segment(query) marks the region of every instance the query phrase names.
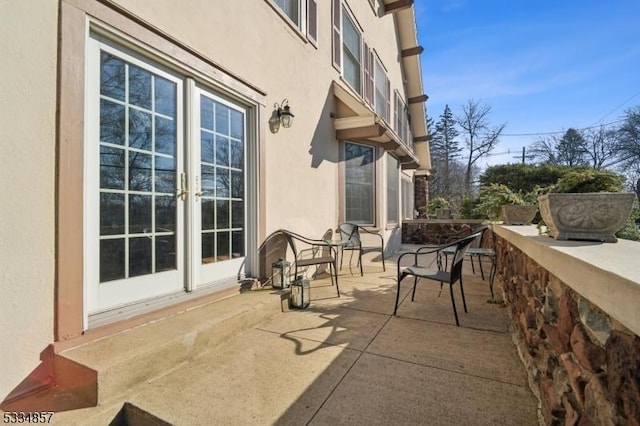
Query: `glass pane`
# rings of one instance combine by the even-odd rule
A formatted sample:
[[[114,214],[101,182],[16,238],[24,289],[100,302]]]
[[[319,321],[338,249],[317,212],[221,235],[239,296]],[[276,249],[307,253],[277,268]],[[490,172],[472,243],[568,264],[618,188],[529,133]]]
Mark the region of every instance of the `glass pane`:
[[[149,72],[133,65],[129,65],[129,103],[146,109],[151,110],[152,88],[151,80],[153,75]]]
[[[351,86],[355,90],[359,93],[361,93],[361,76],[360,67],[359,63],[354,60],[351,56],[345,53],[344,58],[343,68],[343,72],[345,79]]]
[[[209,196],[214,196],[215,192],[215,167],[202,165],[201,168],[201,191],[205,194]]]
[[[156,236],[156,272],[160,272],[168,270],[176,269],[176,258],[175,237],[171,234],[166,236]]]
[[[232,138],[243,139],[244,135],[244,123],[243,114],[240,112],[232,109],[230,112],[230,134]]]
[[[242,257],[245,255],[244,242],[244,231],[232,231],[232,258]]]
[[[125,201],[124,194],[104,193],[104,192],[100,194],[100,235],[108,235],[125,234]]]
[[[214,129],[213,113],[214,107],[213,101],[209,99],[204,96],[201,96],[200,123],[201,128],[213,131]]]
[[[231,196],[234,198],[243,198],[244,194],[244,186],[243,171],[237,171],[231,170]]]
[[[100,141],[102,142],[120,145],[124,145],[125,137],[125,110],[124,106],[116,103],[105,100],[101,100],[100,105]]]
[[[152,229],[152,195],[129,195],[129,233],[150,233]]]
[[[202,244],[202,264],[214,263],[214,253],[215,237],[215,233],[203,233],[201,238]]]
[[[152,155],[140,153],[139,152],[129,151],[129,190],[134,191],[139,191],[150,192],[152,189],[152,172],[151,165]]]
[[[152,147],[151,143],[152,139],[152,129],[151,122],[152,124],[151,114],[139,111],[129,107],[129,146],[150,151]]]
[[[124,174],[125,152],[124,150],[105,146],[100,146],[100,187],[107,189],[124,189]]]
[[[220,134],[229,135],[229,108],[219,103],[216,103],[215,114],[215,131]]]
[[[360,34],[359,32],[348,16],[348,14],[343,12],[343,42],[345,46],[354,57],[360,62]]]
[[[201,226],[203,230],[210,230],[214,229],[215,225],[214,220],[215,204],[215,200],[211,199],[206,199],[202,198],[201,222]]]
[[[125,278],[125,239],[109,239],[100,241],[100,282],[105,282]]]
[[[176,202],[174,196],[155,196],[155,232],[174,232],[176,228]]]
[[[175,83],[161,77],[155,75],[155,112],[172,117],[176,117],[176,92],[177,88]]]
[[[216,136],[216,164],[229,167],[229,138],[222,136]]]
[[[244,201],[232,201],[232,228],[244,228]]]
[[[142,237],[140,238],[131,238],[129,241],[129,276],[132,277],[148,274],[152,272],[152,244],[153,238]]]
[[[230,232],[217,232],[216,256],[216,261],[224,261],[230,259],[230,252],[231,254],[230,245]]]
[[[214,162],[214,135],[206,131],[201,131],[201,161],[213,164]]]
[[[155,192],[169,193],[173,194],[176,189],[176,164],[175,159],[171,157],[155,156]]]
[[[216,200],[216,229],[220,230],[221,229],[230,229],[229,200]]]
[[[345,143],[345,197],[346,219],[349,222],[370,224],[374,223],[374,158],[374,148],[356,144]]]
[[[216,197],[218,198],[229,197],[230,193],[230,184],[229,169],[217,167],[216,170]]]
[[[107,96],[118,100],[125,101],[125,80],[126,76],[125,71],[125,65],[124,61],[102,50],[101,58],[100,91],[101,95]]]
[[[175,121],[157,116],[155,118],[155,150],[156,152],[174,156],[176,149],[176,134]]]
[[[238,142],[231,140],[231,167],[243,169],[244,167],[244,145],[242,142]]]

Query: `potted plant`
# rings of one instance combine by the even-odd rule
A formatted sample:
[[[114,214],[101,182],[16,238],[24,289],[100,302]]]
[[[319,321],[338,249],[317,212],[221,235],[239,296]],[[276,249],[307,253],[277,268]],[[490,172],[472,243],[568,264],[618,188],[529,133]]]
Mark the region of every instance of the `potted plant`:
[[[476,209],[481,212],[491,220],[496,221],[502,219],[506,225],[529,225],[534,218],[538,209],[535,203],[536,192],[524,194],[512,191],[506,185],[493,183],[480,189],[479,198],[479,202]]]
[[[568,173],[557,181],[547,194],[542,195],[538,198],[541,215],[548,229],[548,234],[558,240],[566,240],[570,239],[609,242],[618,242],[615,233],[624,226],[631,213],[635,194],[622,192],[623,180],[619,175],[608,171],[600,170],[576,170]]]

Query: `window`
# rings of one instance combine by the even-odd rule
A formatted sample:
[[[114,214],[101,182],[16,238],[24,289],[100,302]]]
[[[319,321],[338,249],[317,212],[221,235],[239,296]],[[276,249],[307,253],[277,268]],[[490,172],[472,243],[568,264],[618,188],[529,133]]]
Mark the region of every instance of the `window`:
[[[267,0],[274,4],[290,21],[295,27],[303,33],[311,43],[317,46],[317,0]]]
[[[411,180],[408,176],[403,175],[401,182],[402,208],[402,219],[414,219],[414,205],[413,198],[414,200],[413,186]]]
[[[345,145],[345,221],[354,223],[370,225],[374,225],[375,207],[375,151],[373,147],[366,146],[347,142]]]
[[[391,224],[395,224],[399,222],[398,213],[398,186],[399,182],[398,167],[398,160],[390,155],[387,155],[386,173],[387,175],[387,223]]]
[[[390,83],[385,70],[380,61],[376,55],[374,70],[375,91],[374,95],[375,113],[382,117],[388,122],[390,121]]]
[[[300,0],[275,0],[276,5],[280,8],[289,19],[300,29],[301,24],[300,13]]]
[[[362,95],[362,84],[361,80],[362,70],[361,63],[362,59],[362,37],[356,25],[343,7],[342,20],[342,60],[343,64],[342,69],[343,76],[348,83],[358,94]]]
[[[397,92],[395,94],[395,112],[394,116],[395,122],[395,128],[401,140],[405,142],[405,144],[409,144],[411,138],[410,123],[409,112],[407,106]]]

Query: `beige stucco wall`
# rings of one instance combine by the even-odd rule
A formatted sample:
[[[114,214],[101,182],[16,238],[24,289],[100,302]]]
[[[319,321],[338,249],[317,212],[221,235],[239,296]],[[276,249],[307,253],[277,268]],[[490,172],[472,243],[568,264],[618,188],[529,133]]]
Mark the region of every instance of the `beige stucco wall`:
[[[339,219],[339,195],[338,191],[340,144],[336,141],[330,112],[334,109],[330,82],[341,77],[332,66],[331,51],[331,2],[327,0],[318,1],[318,48],[307,42],[264,0],[228,1],[193,0],[176,2],[172,0],[116,0],[125,8],[179,41],[187,44],[233,73],[266,92],[267,108],[269,114],[274,104],[288,98],[295,120],[293,126],[274,134],[268,133],[264,143],[266,159],[265,163],[266,193],[262,194],[266,202],[266,233],[281,228],[288,228],[312,236],[320,236],[327,228],[336,226]],[[376,17],[367,0],[349,0],[349,5],[362,28],[365,41],[377,51],[389,74],[392,92],[397,89],[403,94],[401,72],[393,16]],[[384,225],[386,209],[381,209],[379,218]],[[385,193],[379,186],[379,206]]]
[[[0,68],[0,92],[2,96],[0,107],[0,179],[3,183],[2,199],[0,207],[0,401],[38,365],[39,354],[53,338],[54,274],[54,205],[56,86],[57,26],[58,2],[50,0],[0,0],[0,50],[3,55],[3,64]]]

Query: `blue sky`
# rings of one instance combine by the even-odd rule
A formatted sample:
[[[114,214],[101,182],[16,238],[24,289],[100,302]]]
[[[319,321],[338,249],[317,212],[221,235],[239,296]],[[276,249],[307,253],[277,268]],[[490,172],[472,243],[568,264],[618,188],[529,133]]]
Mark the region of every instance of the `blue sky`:
[[[571,127],[580,128],[617,121],[628,107],[640,105],[640,0],[417,0],[415,3],[420,43],[425,49],[421,58],[425,91],[430,97],[427,103],[428,115],[437,121],[447,103],[455,114],[468,99],[480,100],[492,107],[490,121],[495,124],[506,123],[505,135],[562,131]],[[501,153],[511,150],[511,154],[495,155],[488,160],[490,165],[520,161],[512,157],[521,153],[522,147],[536,140],[536,136],[503,136],[494,152]]]

